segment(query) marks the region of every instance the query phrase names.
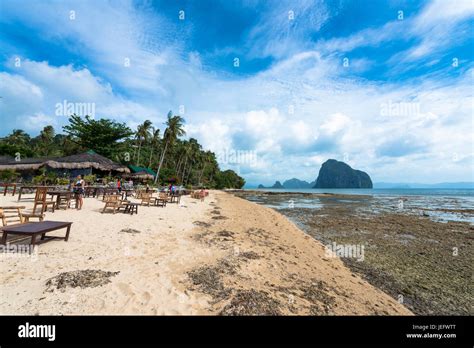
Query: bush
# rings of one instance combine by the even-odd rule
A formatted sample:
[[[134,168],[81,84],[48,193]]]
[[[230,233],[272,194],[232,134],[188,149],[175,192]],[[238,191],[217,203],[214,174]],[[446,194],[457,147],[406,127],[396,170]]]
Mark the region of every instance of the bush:
[[[70,181],[69,179],[65,178],[57,178],[56,180],[56,184],[59,185],[69,185]]]
[[[32,183],[36,185],[42,185],[44,184],[46,180],[46,176],[43,174],[39,174],[41,175],[35,176],[32,179]]]
[[[92,174],[88,175],[85,175],[83,179],[84,179],[85,183],[90,184],[94,184],[96,181],[96,177],[97,179],[96,175]]]
[[[16,177],[17,177],[21,174],[17,173],[14,169],[8,169],[6,170],[0,171],[0,181],[3,182],[11,182],[15,181]]]

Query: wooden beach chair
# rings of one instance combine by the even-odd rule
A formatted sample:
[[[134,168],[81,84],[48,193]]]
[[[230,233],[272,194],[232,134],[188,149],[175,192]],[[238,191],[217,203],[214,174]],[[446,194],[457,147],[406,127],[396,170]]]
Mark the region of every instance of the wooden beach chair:
[[[150,192],[145,192],[141,194],[141,205],[145,205],[150,206],[152,199],[153,199],[152,194],[154,193]]]
[[[51,199],[48,199],[47,194],[48,188],[46,187],[38,187],[36,190],[33,209],[33,214],[36,214],[36,210],[38,206],[41,206],[41,214],[48,210],[48,206],[51,206],[52,211],[54,214],[56,203],[56,202]]]
[[[43,221],[44,216],[43,214],[39,214],[27,213],[22,210],[26,208],[23,206],[4,206],[0,208],[0,217],[3,226],[8,226],[14,224],[27,223],[32,218],[37,218],[41,221]]]
[[[3,226],[6,226],[14,224],[19,224],[24,222],[24,220],[22,216],[22,210],[26,207],[22,206],[7,206],[3,207],[0,207],[0,216],[2,223]]]
[[[64,208],[66,210],[70,208],[71,207],[71,203],[73,196],[73,192],[59,195],[57,202],[57,208],[60,209]]]
[[[156,198],[155,199],[155,205],[158,206],[165,207],[168,201],[168,197],[166,192],[160,192],[158,197]]]
[[[128,201],[122,200],[120,195],[109,195],[105,196],[105,205],[102,211],[103,214],[107,209],[112,209],[114,214],[122,208],[123,208],[127,205]]]

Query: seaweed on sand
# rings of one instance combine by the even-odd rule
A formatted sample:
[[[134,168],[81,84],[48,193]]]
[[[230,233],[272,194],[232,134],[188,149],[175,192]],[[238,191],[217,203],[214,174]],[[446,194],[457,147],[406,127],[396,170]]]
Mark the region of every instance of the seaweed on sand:
[[[200,291],[213,297],[216,303],[217,302],[228,297],[232,289],[225,288],[222,281],[222,278],[217,268],[215,267],[204,266],[194,270],[188,272],[188,277],[192,280],[193,285],[198,286]]]
[[[279,308],[281,304],[277,301],[269,296],[265,291],[257,291],[252,289],[250,290],[239,290],[229,303],[223,308],[219,314],[225,316],[250,315],[259,315],[276,316],[282,314]]]
[[[213,216],[212,219],[217,220],[224,220],[228,219],[227,217],[220,215],[216,216]]]
[[[120,232],[134,234],[141,233],[141,231],[135,229],[129,228],[125,228],[119,231]]]
[[[101,286],[107,284],[111,282],[109,278],[116,275],[120,273],[119,271],[115,272],[104,271],[100,270],[76,270],[78,271],[63,272],[58,275],[47,280],[46,285],[47,286],[46,290],[52,292],[55,288],[64,291],[68,287],[76,288],[77,287],[84,288]]]
[[[200,221],[194,221],[193,224],[197,226],[202,227],[208,228],[211,227],[211,224],[206,222]]]
[[[239,257],[245,259],[249,260],[250,259],[260,259],[261,257],[260,255],[253,251],[248,251],[246,252],[241,252],[239,253]]]
[[[335,303],[335,298],[327,293],[327,289],[326,284],[322,281],[318,281],[314,280],[309,284],[307,284],[300,288],[302,292],[301,297],[307,300],[312,303],[310,310],[311,314],[316,315],[324,313],[325,314],[329,314],[331,311]]]

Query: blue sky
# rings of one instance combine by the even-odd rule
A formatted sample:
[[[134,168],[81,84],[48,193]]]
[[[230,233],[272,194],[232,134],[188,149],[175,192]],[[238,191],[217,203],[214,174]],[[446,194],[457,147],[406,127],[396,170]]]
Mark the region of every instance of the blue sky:
[[[222,167],[236,170],[251,184],[267,184],[295,177],[311,181],[315,179],[322,162],[329,158],[344,160],[354,167],[368,172],[375,181],[415,182],[474,181],[473,102],[473,34],[474,6],[471,1],[345,0],[256,1],[252,0],[82,1],[1,0],[0,5],[0,137],[18,127],[36,135],[47,123],[59,130],[67,121],[67,115],[58,114],[56,104],[65,102],[94,104],[95,117],[106,117],[125,122],[134,128],[146,118],[161,126],[169,109],[186,118],[186,132],[217,154]]]

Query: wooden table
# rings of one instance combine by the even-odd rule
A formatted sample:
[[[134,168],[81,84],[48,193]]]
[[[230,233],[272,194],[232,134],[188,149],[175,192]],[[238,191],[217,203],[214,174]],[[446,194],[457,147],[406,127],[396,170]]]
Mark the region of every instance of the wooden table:
[[[57,236],[48,237],[48,239],[62,239],[68,241],[71,226],[73,222],[47,221],[40,222],[35,222],[2,227],[1,231],[3,232],[2,240],[1,243],[6,245],[7,238],[8,234],[12,234],[26,236],[31,236],[31,240],[30,244],[35,246],[37,236],[41,234],[41,240],[44,240],[46,237],[46,233],[64,228],[68,228],[67,229],[65,237],[55,237]]]
[[[72,196],[73,193],[70,191],[48,191],[47,194],[52,196],[56,196],[56,208],[59,209],[60,209],[60,202],[61,196],[65,196],[70,195]]]
[[[179,204],[180,203],[180,199],[181,195],[176,193],[174,193],[169,196],[169,203],[175,203]]]
[[[0,187],[4,187],[4,196],[6,196],[8,189],[10,186],[13,187],[13,191],[12,196],[14,196],[16,192],[17,184],[15,183],[2,183],[1,182]]]
[[[139,204],[138,203],[134,203],[128,202],[125,206],[124,213],[130,213],[128,214],[133,215],[134,213],[138,214],[138,208]]]

